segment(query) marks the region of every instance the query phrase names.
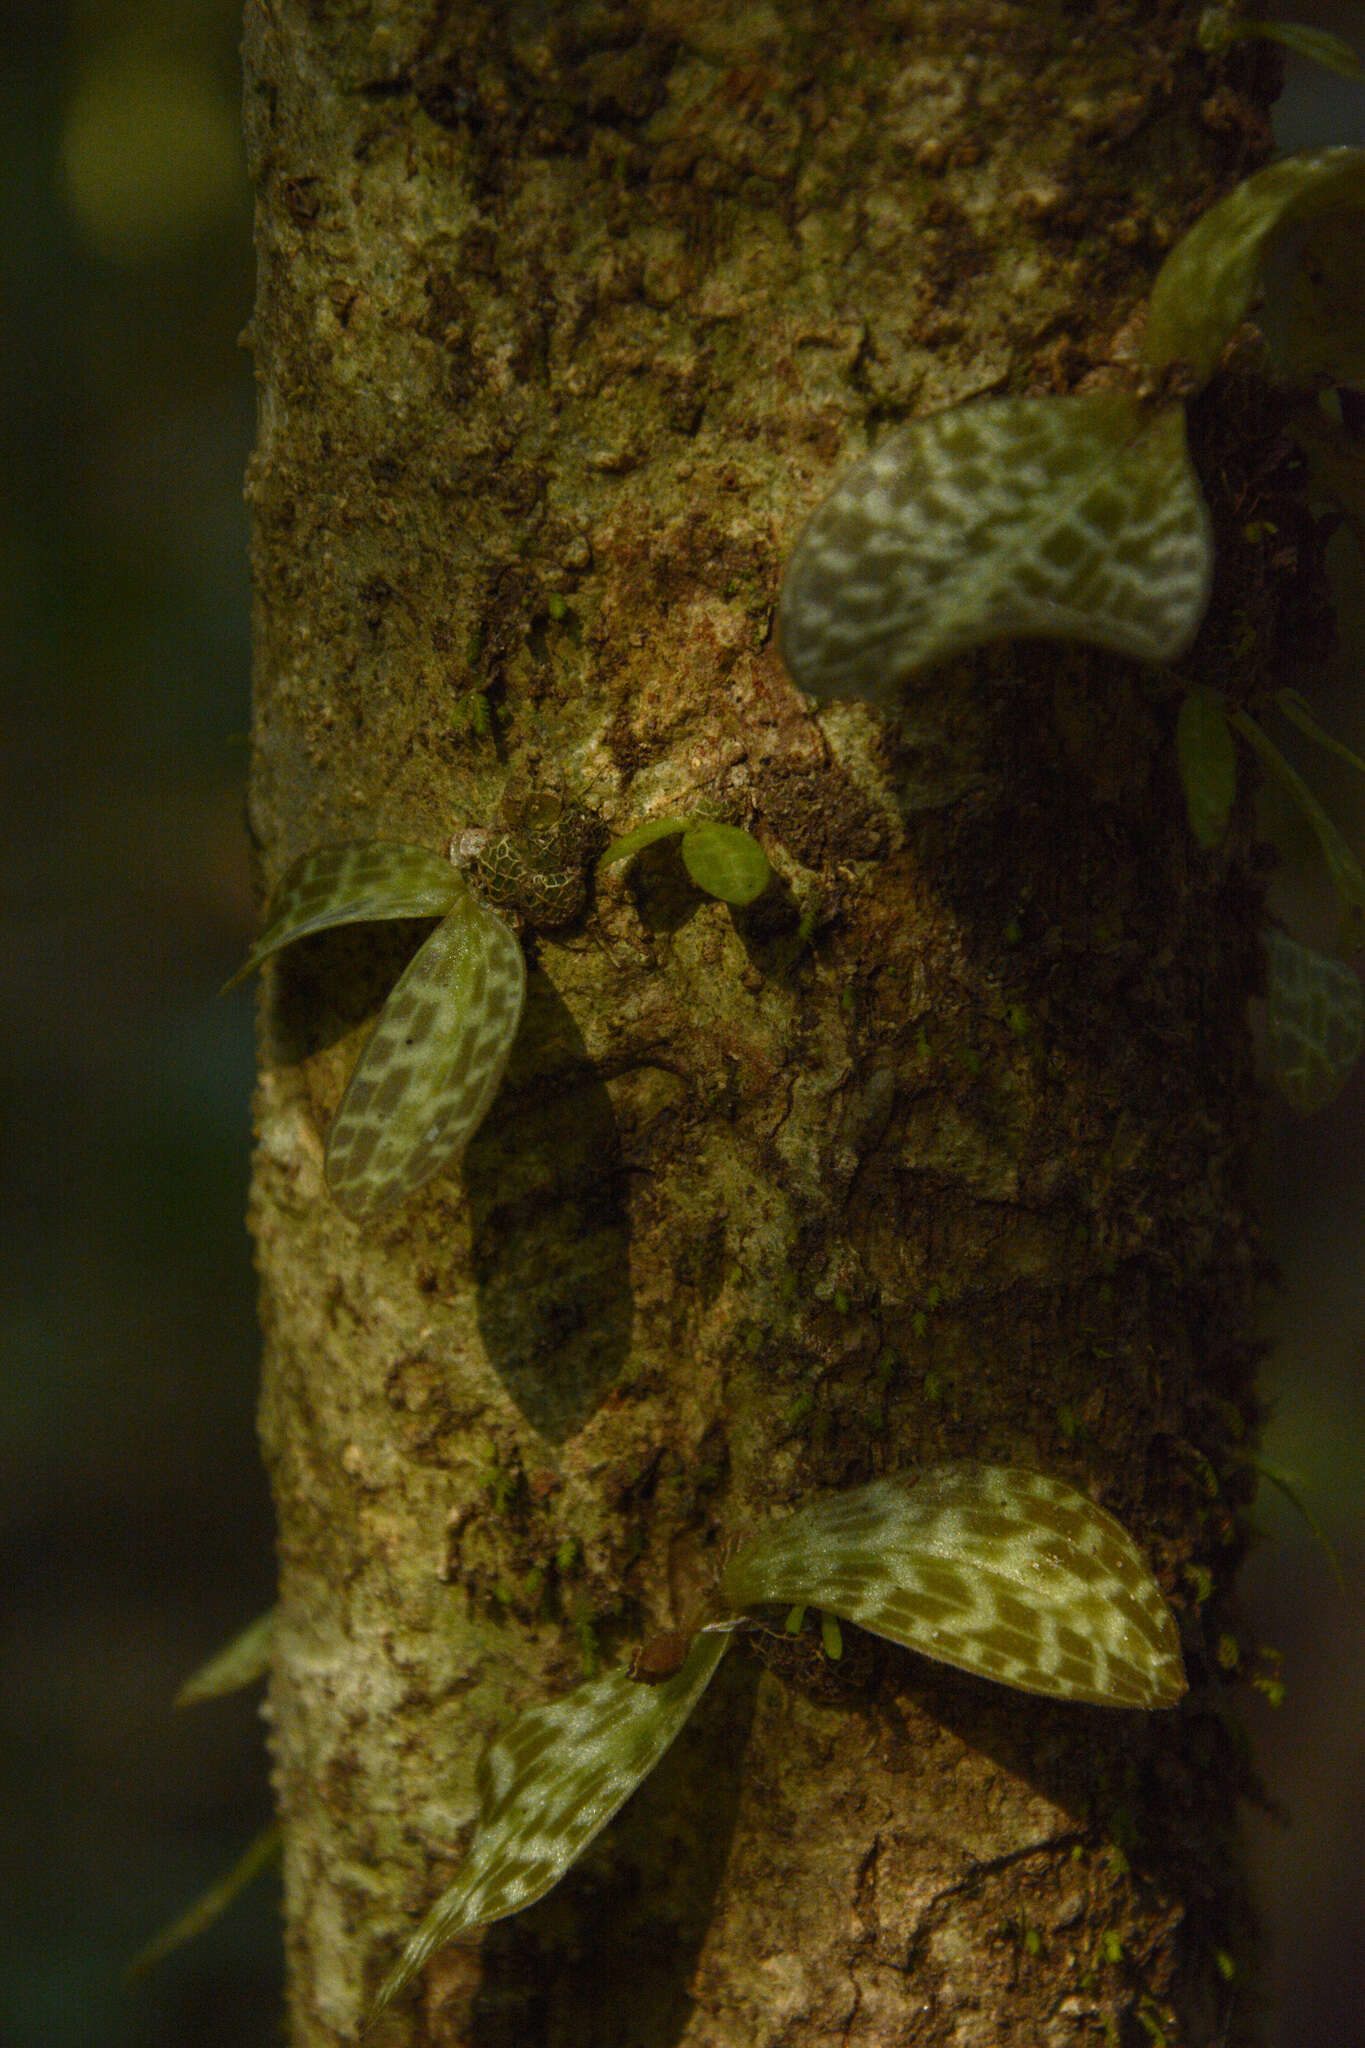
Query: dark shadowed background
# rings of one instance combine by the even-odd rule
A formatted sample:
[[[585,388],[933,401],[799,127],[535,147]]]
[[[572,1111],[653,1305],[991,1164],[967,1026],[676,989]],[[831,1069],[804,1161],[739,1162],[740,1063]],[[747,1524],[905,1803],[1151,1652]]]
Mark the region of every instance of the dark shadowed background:
[[[248,712],[248,595],[241,476],[253,424],[249,357],[236,345],[251,306],[250,216],[238,139],[237,0],[10,0],[0,10],[4,233],[4,560],[6,724],[3,1179],[7,1250],[0,1402],[0,2040],[9,2048],[243,2048],[281,2037],[276,1880],[262,1879],[219,1925],[126,1996],[119,1975],[140,1944],[226,1868],[269,1817],[255,1696],[172,1714],[170,1698],[189,1670],[271,1600],[271,1517],[253,1438],[256,1361],[251,1263],[242,1223],[248,1166],[251,992],[217,997],[253,926],[242,815]],[[1365,1169],[1360,1078],[1337,1106],[1306,1125],[1272,1111],[1263,1148],[1263,1202],[1284,1285],[1267,1299],[1269,1456],[1294,1472],[1347,1570],[1343,1595],[1301,1519],[1267,1488],[1256,1515],[1264,1535],[1246,1575],[1244,1640],[1281,1650],[1286,1691],[1277,1709],[1246,1687],[1242,1710],[1263,1776],[1286,1817],[1247,1816],[1272,1946],[1275,2048],[1365,2043],[1365,1744],[1365,1541]],[[1294,679],[1343,738],[1365,747],[1365,572],[1341,541],[1342,603],[1355,635],[1332,675]],[[1295,62],[1282,110],[1281,141],[1365,140],[1365,88]],[[1332,930],[1310,851],[1291,819],[1266,812],[1285,853],[1275,902],[1307,940]],[[1312,778],[1362,843],[1363,794],[1317,759]],[[1365,6],[1312,7],[1291,10],[1365,43]]]

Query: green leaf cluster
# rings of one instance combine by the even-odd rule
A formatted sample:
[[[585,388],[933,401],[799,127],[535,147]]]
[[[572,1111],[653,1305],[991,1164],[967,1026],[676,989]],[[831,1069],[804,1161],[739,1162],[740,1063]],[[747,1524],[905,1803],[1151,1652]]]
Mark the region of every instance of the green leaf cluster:
[[[1178,1636],[1171,1612],[1140,1553],[1120,1524],[1065,1482],[1014,1468],[955,1463],[856,1488],[808,1505],[756,1535],[732,1558],[719,1583],[719,1613],[696,1632],[681,1667],[656,1684],[618,1668],[557,1700],[525,1710],[489,1745],[476,1772],[477,1822],[462,1868],[409,1939],[377,1995],[376,2012],[392,2002],[436,1949],[453,1938],[530,1905],[558,1881],[666,1752],[707,1687],[743,1618],[765,1608],[819,1606],[825,1655],[843,1654],[837,1616],[945,1663],[1053,1698],[1148,1709],[1173,1706],[1186,1689]]]

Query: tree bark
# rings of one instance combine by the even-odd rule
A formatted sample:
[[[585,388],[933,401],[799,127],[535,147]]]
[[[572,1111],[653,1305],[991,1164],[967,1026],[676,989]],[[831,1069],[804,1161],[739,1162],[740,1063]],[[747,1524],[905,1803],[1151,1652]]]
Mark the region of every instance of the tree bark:
[[[554,786],[621,831],[645,816],[713,804],[762,839],[779,881],[748,913],[697,895],[667,847],[607,881],[576,932],[528,935],[531,993],[507,1081],[462,1167],[380,1225],[358,1232],[325,1199],[320,1142],[409,935],[374,926],[293,947],[265,976],[254,1198],[266,1344],[262,1429],[280,1519],[281,1609],[270,1711],[285,1854],[294,2043],[354,2041],[380,1975],[458,1859],[480,1744],[513,1713],[692,1616],[731,1541],[811,1492],[945,1457],[1036,1464],[1090,1490],[1138,1535],[1182,1618],[1193,1692],[1182,1711],[1153,1718],[1031,1700],[847,1632],[837,1665],[803,1636],[736,1652],[658,1776],[542,1905],[445,1954],[369,2038],[380,2044],[1027,2044],[1236,2038],[1246,1910],[1231,1837],[1241,1771],[1217,1663],[1253,1409],[1248,1306],[1258,1258],[1244,1199],[1257,896],[1243,817],[1226,854],[1200,855],[1184,825],[1170,739],[1178,690],[1121,661],[1058,645],[994,650],[928,676],[895,720],[849,705],[816,717],[785,676],[769,635],[782,564],[803,516],[879,427],[986,390],[1070,390],[1113,358],[1174,235],[1266,153],[1271,57],[1246,48],[1212,70],[1180,0],[1073,8],[1030,0],[499,0],[249,0],[246,97],[258,206],[260,434],[253,465],[258,671],[251,814],[265,890],[309,847],[370,837],[443,844],[513,794]],[[1239,521],[1275,516],[1276,420],[1234,379],[1202,405],[1195,438],[1224,541],[1218,599],[1190,665],[1269,660],[1284,616],[1279,587],[1238,567]]]

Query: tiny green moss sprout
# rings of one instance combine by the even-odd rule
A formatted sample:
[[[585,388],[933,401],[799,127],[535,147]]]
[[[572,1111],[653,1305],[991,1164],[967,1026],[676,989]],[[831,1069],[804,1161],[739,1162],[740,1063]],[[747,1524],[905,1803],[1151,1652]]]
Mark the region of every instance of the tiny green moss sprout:
[[[842,1656],[841,1619],[977,1675],[1058,1699],[1146,1709],[1175,1706],[1186,1685],[1173,1616],[1130,1537],[1114,1519],[1064,1482],[1012,1468],[956,1464],[880,1481],[815,1502],[762,1529],[736,1552],[720,1579],[717,1614],[695,1635],[679,1667],[657,1684],[620,1667],[547,1704],[529,1707],[492,1741],[475,1772],[476,1826],[462,1867],[409,1939],[377,1993],[376,2012],[392,2002],[439,1946],[543,1897],[664,1755],[700,1698],[733,1637],[757,1608],[786,1607],[785,1630],[800,1633],[808,1606],[820,1610],[822,1647],[832,1661]]]

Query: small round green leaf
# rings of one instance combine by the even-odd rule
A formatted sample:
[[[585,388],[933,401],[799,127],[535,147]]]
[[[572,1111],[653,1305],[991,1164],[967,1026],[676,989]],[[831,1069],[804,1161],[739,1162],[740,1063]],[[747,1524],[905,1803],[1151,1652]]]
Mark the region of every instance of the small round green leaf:
[[[682,841],[682,857],[690,877],[700,889],[735,907],[752,903],[768,885],[772,871],[766,855],[751,835],[740,828],[710,820],[701,820],[689,824]]]
[[[1177,758],[1192,832],[1200,845],[1209,850],[1219,846],[1225,835],[1236,794],[1237,778],[1236,748],[1221,692],[1199,685],[1187,694],[1181,705],[1177,722]]]

